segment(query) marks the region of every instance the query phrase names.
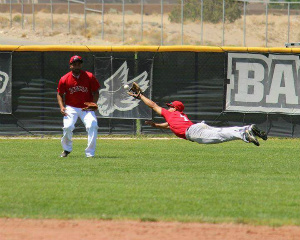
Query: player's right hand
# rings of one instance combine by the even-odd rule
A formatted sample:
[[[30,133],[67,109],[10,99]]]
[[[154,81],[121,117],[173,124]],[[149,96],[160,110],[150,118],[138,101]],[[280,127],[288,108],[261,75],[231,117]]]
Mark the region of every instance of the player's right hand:
[[[66,112],[66,108],[64,107],[60,109],[60,111],[63,116],[67,116],[68,114]]]
[[[146,126],[147,125],[151,125],[149,126],[155,127],[155,123],[152,121],[145,121]]]

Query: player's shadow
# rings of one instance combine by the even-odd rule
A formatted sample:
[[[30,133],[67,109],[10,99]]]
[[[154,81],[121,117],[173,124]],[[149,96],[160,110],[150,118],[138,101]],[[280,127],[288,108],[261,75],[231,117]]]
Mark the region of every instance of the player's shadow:
[[[68,160],[74,159],[73,160],[77,159],[76,160],[80,159],[79,160],[85,159],[83,160],[88,160],[92,161],[93,160],[97,160],[98,158],[98,160],[102,159],[100,160],[107,159],[118,159],[122,158],[119,156],[103,155],[99,155],[99,156],[97,155],[93,157],[87,157],[80,155],[82,156],[78,155],[69,155],[66,159],[65,157],[66,162]]]
[[[88,160],[99,159],[118,159],[122,157],[116,156],[101,155],[97,156],[99,155],[93,157],[87,158]]]

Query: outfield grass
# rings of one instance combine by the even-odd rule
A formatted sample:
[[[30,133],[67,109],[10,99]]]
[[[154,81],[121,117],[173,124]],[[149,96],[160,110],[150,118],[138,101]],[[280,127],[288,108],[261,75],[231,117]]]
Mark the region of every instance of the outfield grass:
[[[215,145],[200,145],[179,139],[165,140],[134,139],[126,140],[98,140],[97,156],[91,159],[85,158],[84,151],[87,139],[74,139],[74,150],[68,158],[60,158],[61,147],[59,139],[1,139],[0,144],[0,217],[79,219],[136,219],[148,221],[168,221],[229,222],[274,225],[300,225],[300,139],[269,139],[259,147],[239,141]]]

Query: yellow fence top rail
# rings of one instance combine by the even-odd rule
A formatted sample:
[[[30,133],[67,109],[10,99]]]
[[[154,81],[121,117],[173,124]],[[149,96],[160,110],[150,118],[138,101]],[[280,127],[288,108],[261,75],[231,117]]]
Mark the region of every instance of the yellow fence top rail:
[[[273,53],[300,53],[300,48],[280,48],[248,47],[236,47],[226,46],[222,47],[218,46],[195,46],[191,45],[167,46],[91,46],[84,46],[56,45],[28,45],[24,46],[12,45],[0,45],[0,51],[7,51],[30,52],[35,51],[39,52],[54,51],[66,51],[89,52],[250,52]]]

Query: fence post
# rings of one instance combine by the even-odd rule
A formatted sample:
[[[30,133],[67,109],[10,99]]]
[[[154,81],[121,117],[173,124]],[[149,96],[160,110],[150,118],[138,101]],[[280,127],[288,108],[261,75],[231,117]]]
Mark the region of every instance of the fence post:
[[[51,28],[53,32],[53,0],[50,0],[51,8]]]
[[[20,0],[22,1],[21,9],[22,13],[22,29],[24,29],[24,0]]]
[[[103,41],[104,38],[104,0],[102,0],[102,21],[101,26],[102,24],[101,35]]]
[[[265,40],[266,38],[265,46],[268,47],[268,3],[266,3],[266,27]]]
[[[225,0],[223,0],[223,25],[222,40],[222,46],[224,46],[224,40],[225,28],[224,30],[225,26]]]
[[[70,2],[71,1],[67,0],[68,2],[68,31],[70,34]]]
[[[244,25],[243,29],[244,39],[244,46],[246,46],[246,0],[244,0]]]
[[[10,0],[10,28],[12,28],[12,0]]]
[[[161,1],[161,45],[163,45],[163,5],[164,1],[162,0]]]
[[[287,41],[289,44],[290,34],[290,3],[288,3],[288,35],[287,33],[288,37]]]
[[[135,119],[137,120],[133,120],[134,130],[134,135],[140,136],[141,134],[141,120],[139,119]],[[139,69],[138,62],[138,52],[135,52],[134,55],[134,77],[138,76]]]
[[[184,0],[181,0],[181,45],[183,45],[183,38],[184,32],[183,34],[183,29],[184,25],[183,27],[184,19]]]
[[[32,26],[33,31],[35,31],[35,5],[34,0],[32,0],[32,17],[33,21]]]
[[[203,0],[201,0],[201,45],[203,45]]]
[[[141,41],[143,41],[143,20],[144,6],[144,0],[141,0]]]
[[[122,23],[123,21],[122,28],[122,42],[124,45],[124,34],[125,20],[125,0],[122,0]]]
[[[86,0],[84,0],[84,21],[85,35],[86,33],[87,26],[86,17]]]

